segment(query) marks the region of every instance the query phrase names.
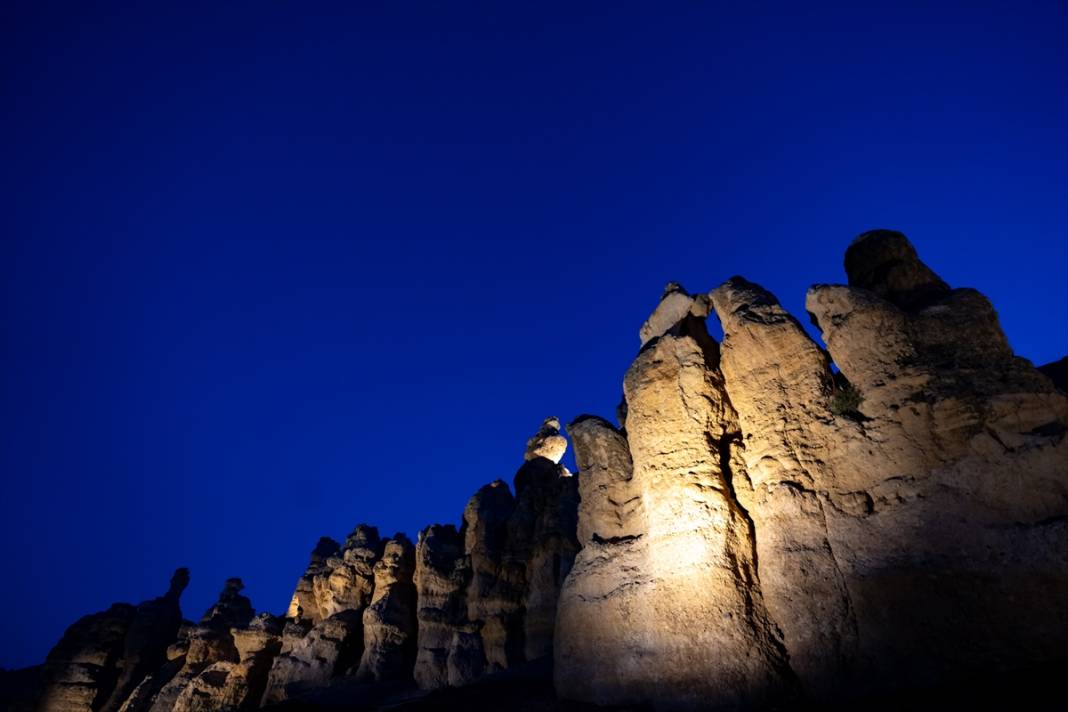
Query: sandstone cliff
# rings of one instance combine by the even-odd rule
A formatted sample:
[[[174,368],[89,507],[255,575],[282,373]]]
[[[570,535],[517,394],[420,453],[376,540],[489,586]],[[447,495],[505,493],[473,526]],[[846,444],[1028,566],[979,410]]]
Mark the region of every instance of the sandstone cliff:
[[[583,478],[581,527],[584,547],[562,594],[556,634],[556,682],[561,696],[601,703],[649,702],[659,709],[752,708],[783,692],[828,701],[864,694],[922,688],[985,670],[996,672],[1058,660],[1068,644],[1068,399],[1027,362],[1012,355],[990,303],[974,290],[952,289],[929,268],[900,233],[877,231],[861,235],[845,254],[849,285],[811,288],[806,304],[828,347],[825,352],[769,292],[736,276],[707,295],[724,331],[723,345],[709,343],[701,323],[705,305],[673,284],[640,333],[643,348],[625,378],[626,434],[599,419],[581,418],[570,426]],[[677,619],[659,617],[664,601]]]
[[[899,232],[875,231],[857,237],[845,254],[846,285],[816,285],[805,305],[825,344],[817,343],[769,291],[738,276],[697,295],[672,282],[639,332],[640,349],[624,377],[618,426],[596,416],[579,416],[568,427],[579,470],[574,476],[560,463],[569,445],[557,418],[546,418],[529,440],[511,486],[497,479],[472,495],[458,523],[425,527],[414,544],[402,533],[384,542],[375,527],[359,524],[343,542],[320,538],[283,617],[255,613],[239,579],[227,580],[217,602],[195,623],[183,621],[178,602],[189,573],[179,568],[166,594],[136,606],[122,603],[73,623],[37,674],[20,676],[40,687],[37,709],[72,711],[246,710],[279,704],[308,705],[326,689],[368,708],[416,699],[477,700],[451,688],[489,684],[526,691],[528,671],[552,669],[558,698],[602,705],[648,705],[660,710],[781,708],[797,703],[834,703],[950,684],[966,676],[1008,674],[1062,661],[1068,642],[1068,400],[1045,373],[1062,383],[1063,362],[1038,369],[1014,355],[985,296],[945,284]],[[722,326],[722,344],[709,336],[710,317]]]

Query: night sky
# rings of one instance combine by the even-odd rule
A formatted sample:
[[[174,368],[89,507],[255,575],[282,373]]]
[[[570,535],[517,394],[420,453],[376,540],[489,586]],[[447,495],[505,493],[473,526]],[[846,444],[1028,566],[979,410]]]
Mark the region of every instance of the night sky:
[[[164,593],[175,566],[192,568],[183,612],[198,618],[229,576],[241,576],[255,607],[281,613],[319,535],[342,538],[361,520],[411,535],[430,522],[458,522],[466,499],[485,482],[514,476],[527,438],[547,415],[613,414],[641,325],[670,279],[704,291],[739,273],[770,288],[804,323],[804,292],[812,282],[843,282],[842,255],[853,235],[878,226],[903,230],[934,269],[954,286],[975,286],[992,299],[1015,351],[1040,364],[1068,355],[1068,3],[815,3],[239,2],[55,3],[0,2],[2,359],[0,666],[38,663],[74,619],[121,600],[136,602]]]

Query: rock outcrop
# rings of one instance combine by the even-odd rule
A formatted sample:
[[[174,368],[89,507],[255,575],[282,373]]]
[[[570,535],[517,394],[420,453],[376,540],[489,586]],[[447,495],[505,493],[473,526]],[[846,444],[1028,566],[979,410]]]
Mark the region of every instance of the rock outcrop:
[[[254,615],[250,600],[239,592],[244,588],[241,579],[231,578],[226,581],[216,603],[207,610],[198,624],[188,626],[180,633],[180,645],[167,652],[175,664],[170,669],[177,668],[167,681],[159,680],[162,684],[151,699],[145,701],[145,708],[152,712],[220,709],[215,704],[228,674],[239,658],[231,628],[235,626],[247,626]]]
[[[309,567],[298,583],[288,610],[279,652],[270,669],[263,695],[264,704],[284,701],[294,694],[325,685],[358,664],[364,649],[363,613],[372,600],[376,564],[382,556],[383,546],[376,528],[361,523],[350,533],[343,548],[330,538],[322,537],[312,553]]]
[[[130,604],[116,603],[106,611],[85,616],[68,628],[63,637],[47,656],[43,673],[43,689],[39,705],[40,711],[79,712],[99,709],[114,689],[119,675],[117,666],[123,652],[124,640],[136,613],[136,608]]]
[[[464,597],[468,568],[465,561],[463,539],[453,525],[432,525],[420,532],[416,548],[414,581],[418,596],[418,650],[413,674],[416,684],[423,689],[436,689],[449,685],[448,661],[454,635],[468,621]]]
[[[176,637],[182,622],[182,615],[179,600],[189,581],[189,571],[180,567],[172,577],[169,589],[165,595],[142,603],[138,606],[124,640],[123,655],[117,666],[119,677],[114,691],[102,708],[106,712],[118,710],[140,682],[148,675],[159,669],[167,661],[167,650]]]
[[[321,537],[311,554],[311,560],[307,569],[298,582],[286,614],[286,619],[300,618],[315,622],[320,620],[324,617],[319,610],[315,592],[315,578],[329,573],[328,560],[337,555],[340,550],[340,545],[334,540],[328,537]]]
[[[676,284],[642,330],[643,349],[626,377],[626,436],[604,421],[584,417],[572,424],[583,497],[579,528],[583,549],[562,593],[557,629],[556,682],[561,696],[602,703],[652,703],[663,710],[751,707],[784,692],[837,702],[862,692],[882,694],[938,684],[982,671],[1024,669],[1058,660],[1068,641],[1068,465],[1068,399],[1028,362],[1013,355],[988,301],[975,290],[951,288],[923,263],[901,234],[879,230],[860,236],[846,253],[849,286],[816,286],[806,304],[830,351],[821,349],[768,291],[737,276],[708,295],[725,332],[721,349],[708,341]],[[636,495],[642,507],[624,507]]]
[[[361,611],[347,610],[335,614],[315,624],[301,619],[289,620],[283,629],[281,649],[271,668],[263,698],[263,704],[281,702],[312,689],[324,686],[358,662],[362,647],[363,628]]]
[[[646,526],[641,493],[633,481],[633,465],[626,436],[602,418],[584,416],[572,422],[567,429],[575,445],[580,499],[578,534],[581,549],[561,591],[555,634],[556,683],[560,696],[603,704],[640,700],[649,697],[648,678],[643,675],[644,630],[637,623],[645,616],[646,600],[654,580],[644,571],[648,560]]]
[[[626,374],[627,434],[632,473],[627,477],[627,458],[603,423],[581,441],[589,448],[581,460],[602,460],[602,479],[622,488],[625,502],[638,493],[642,502],[639,522],[628,516],[629,529],[641,538],[598,547],[607,561],[581,569],[592,582],[571,581],[562,605],[576,607],[575,613],[562,613],[558,634],[562,640],[555,664],[561,672],[561,694],[599,703],[652,702],[663,708],[739,707],[774,701],[790,690],[790,679],[785,654],[764,605],[757,575],[753,523],[735,495],[733,482],[746,476],[732,450],[738,438],[737,417],[724,390],[717,345],[707,334],[702,318],[687,308],[675,325],[662,324],[663,333],[649,339]],[[610,668],[602,673],[591,669],[589,643],[574,637],[594,635],[602,646],[598,664]],[[604,520],[621,521],[621,510],[614,499],[604,498]],[[596,622],[568,629],[589,608]],[[603,631],[602,625],[622,623],[615,631]],[[680,293],[682,288],[667,291],[666,299]]]
[[[830,543],[821,491],[829,479],[822,448],[836,423],[828,408],[835,389],[829,359],[769,292],[736,276],[710,294],[724,331],[720,364],[728,395],[737,412],[742,435],[734,444],[744,463],[745,478],[735,478],[735,490],[740,502],[753,519],[761,588],[768,611],[782,633],[794,670],[811,691],[825,696],[846,683],[855,654],[856,632],[849,596]]]
[[[624,377],[618,427],[596,416],[579,416],[568,425],[579,470],[574,476],[561,463],[569,444],[556,417],[546,418],[528,442],[512,485],[496,479],[469,498],[460,526],[439,523],[422,529],[414,546],[402,533],[383,543],[376,528],[359,524],[343,543],[321,538],[282,618],[254,612],[240,579],[228,579],[217,601],[197,623],[183,622],[178,602],[189,573],[179,568],[166,594],[136,606],[119,604],[72,624],[40,669],[2,678],[22,708],[39,684],[38,709],[77,712],[192,712],[306,705],[316,694],[351,692],[364,702],[407,699],[434,690],[427,701],[478,698],[453,689],[492,675],[498,685],[552,665],[560,698],[606,705],[648,705],[658,710],[754,709],[804,704],[858,705],[860,695],[890,696],[980,676],[1048,669],[1062,660],[1068,644],[1068,414],[1063,360],[1039,370],[1013,353],[990,302],[976,290],[952,288],[924,263],[902,234],[879,230],[860,235],[845,253],[846,285],[816,285],[805,305],[826,349],[764,288],[735,276],[707,294],[691,295],[672,282],[639,332],[640,350]],[[713,311],[725,336],[717,344],[705,326]]]
[[[133,607],[128,604],[115,604],[108,611],[84,617],[69,628],[60,642],[49,654],[43,673],[43,687],[39,705],[42,710],[118,710],[145,676],[160,668],[166,661],[168,648],[175,640],[182,622],[179,600],[189,581],[189,570],[182,568],[175,571],[166,594]]]
[[[382,557],[374,566],[374,595],[363,614],[364,644],[356,679],[376,682],[405,679],[411,674],[417,650],[416,591],[413,579],[415,568],[415,550],[410,540],[400,533],[386,543]]]

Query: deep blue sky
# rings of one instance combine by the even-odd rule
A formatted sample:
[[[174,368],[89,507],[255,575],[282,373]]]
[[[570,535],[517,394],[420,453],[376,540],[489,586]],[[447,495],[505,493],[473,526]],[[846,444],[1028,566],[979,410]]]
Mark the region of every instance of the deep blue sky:
[[[193,569],[183,609],[198,618],[228,576],[242,576],[256,607],[281,612],[318,536],[342,537],[360,520],[411,534],[434,521],[458,521],[467,498],[483,483],[515,474],[526,438],[547,414],[614,413],[623,372],[637,350],[637,330],[670,279],[702,291],[739,272],[769,288],[804,322],[803,293],[812,282],[843,282],[842,254],[853,235],[876,226],[904,230],[933,268],[954,285],[978,287],[992,298],[1017,353],[1043,364],[1068,353],[1068,9],[1064,2],[942,3],[484,3],[148,2],[135,9],[104,2],[5,1],[0,10],[2,73],[2,466],[0,666],[37,663],[73,619],[121,599],[136,602],[163,592],[176,565]]]

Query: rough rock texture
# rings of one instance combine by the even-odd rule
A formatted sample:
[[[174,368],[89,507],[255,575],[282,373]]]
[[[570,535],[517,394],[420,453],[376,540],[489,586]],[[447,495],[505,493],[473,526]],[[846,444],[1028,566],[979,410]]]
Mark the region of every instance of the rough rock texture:
[[[337,555],[340,550],[339,544],[334,540],[328,537],[321,537],[311,555],[311,560],[307,569],[296,585],[294,594],[286,614],[286,618],[303,618],[314,622],[322,619],[315,593],[315,580],[317,576],[329,571],[327,564],[328,559]]]
[[[360,524],[351,533],[342,548],[331,539],[323,536],[313,551],[308,569],[298,583],[286,616],[287,621],[282,631],[280,650],[270,669],[262,699],[264,704],[284,701],[293,695],[325,684],[335,677],[346,674],[359,660],[364,648],[363,612],[371,601],[374,588],[374,568],[382,554],[383,546],[376,527]]]
[[[136,608],[129,604],[117,603],[106,611],[85,616],[68,628],[61,640],[50,652],[46,660],[43,675],[43,689],[39,704],[41,711],[71,712],[95,710],[101,707],[113,690],[118,679],[117,664],[123,653],[125,637],[136,614]]]
[[[211,662],[185,684],[174,697],[173,709],[182,711],[237,710],[258,708],[267,680],[272,661],[280,647],[281,619],[263,613],[246,626],[229,630],[238,656],[235,661],[229,648],[216,653],[221,659]]]
[[[862,235],[846,255],[850,286],[818,286],[809,291],[807,305],[837,366],[863,397],[855,419],[839,418],[816,455],[827,464],[814,486],[825,500],[829,541],[845,581],[858,632],[856,663],[867,687],[922,684],[976,670],[1021,667],[1055,659],[1068,641],[1068,525],[1068,445],[1064,436],[1068,420],[1068,400],[1028,362],[1013,355],[987,299],[973,290],[948,288],[908,250],[902,250],[900,234],[879,232]],[[888,251],[900,256],[890,271],[881,266]],[[861,258],[875,254],[875,267]]]
[[[646,631],[636,642],[624,637],[618,656],[627,661],[641,660],[640,668],[624,673],[641,696],[663,708],[729,707],[755,704],[775,699],[787,683],[784,657],[765,611],[755,569],[752,523],[734,495],[733,480],[745,477],[730,454],[738,427],[718,370],[718,350],[705,331],[703,321],[690,315],[644,348],[625,375],[624,390],[628,406],[627,431],[633,466],[633,486],[643,494],[645,560],[641,570],[643,604],[639,614]]]
[[[268,614],[261,614],[250,622],[247,627],[233,628],[231,632],[238,655],[237,663],[217,663],[217,670],[225,670],[227,674],[219,686],[210,686],[219,675],[200,676],[202,685],[205,689],[202,698],[209,701],[209,709],[254,709],[258,707],[266,687],[273,661],[281,647],[282,619]]]
[[[340,552],[327,558],[325,568],[314,574],[312,585],[318,619],[313,616],[311,620],[319,620],[345,610],[362,610],[370,602],[374,585],[374,565],[382,554],[382,543],[376,528],[360,523],[349,536]]]
[[[418,649],[413,676],[419,687],[425,689],[435,689],[449,685],[448,668],[449,653],[454,635],[467,620],[464,596],[468,568],[465,559],[462,538],[453,525],[433,525],[420,532],[416,548],[414,581],[418,594]]]
[[[415,552],[411,541],[400,533],[386,543],[381,560],[374,566],[374,592],[371,602],[363,613],[364,647],[356,678],[365,681],[380,681],[404,679],[411,674],[417,649],[416,591],[413,579],[415,567]]]
[[[744,437],[739,444],[747,479],[735,478],[735,491],[743,507],[750,513],[755,527],[760,583],[767,608],[784,637],[794,670],[812,691],[823,697],[844,684],[855,656],[856,628],[847,590],[828,538],[825,508],[815,485],[828,479],[821,449],[835,423],[828,408],[835,386],[827,356],[769,292],[737,276],[712,292],[710,297],[725,332],[721,350],[721,367],[727,392],[737,412]]]
[[[560,463],[568,447],[557,418],[547,418],[529,441],[512,490],[500,479],[480,489],[467,503],[461,527],[432,525],[413,544],[401,535],[384,544],[373,527],[359,525],[343,543],[320,539],[284,618],[255,614],[234,578],[197,624],[182,621],[178,600],[189,574],[179,569],[165,595],[136,606],[120,604],[71,625],[39,671],[0,674],[0,688],[20,710],[40,682],[38,709],[121,712],[244,710],[281,702],[298,708],[324,692],[355,692],[364,703],[443,687],[505,688],[555,659],[555,685],[560,697],[601,704],[650,705],[657,709],[751,709],[796,704],[858,706],[857,695],[884,701],[925,695],[936,684],[990,677],[1013,681],[1059,669],[1068,646],[1068,411],[1063,361],[1038,369],[1013,353],[990,302],[975,290],[951,288],[926,265],[901,233],[876,230],[857,237],[844,258],[849,284],[813,286],[805,304],[828,349],[823,350],[767,290],[736,276],[706,295],[691,296],[673,282],[640,331],[641,349],[625,377],[619,427],[587,415],[569,424],[580,472],[574,477]],[[480,699],[478,689],[431,692],[422,703]],[[723,328],[723,344],[711,339],[704,323],[713,308]]]
[[[216,629],[228,629],[232,627],[243,627],[247,626],[255,614],[249,599],[240,593],[245,588],[241,578],[231,578],[226,581],[217,601],[201,618],[200,625]]]
[[[165,673],[166,680],[160,679],[154,684],[146,680],[147,689],[138,691],[138,697],[144,697],[143,709],[155,712],[213,709],[211,705],[233,664],[238,662],[239,658],[231,630],[231,626],[247,626],[254,615],[249,599],[239,592],[244,588],[241,579],[231,578],[226,581],[216,603],[207,610],[198,624],[185,626],[179,635],[179,644],[170,647],[167,654],[173,664]],[[128,711],[133,706],[126,703],[125,707]]]
[[[708,336],[701,316],[688,309],[671,311],[678,322],[666,323],[664,301],[643,329],[644,346],[625,377],[627,439],[602,419],[582,418],[572,425],[579,460],[584,502],[581,530],[585,548],[563,592],[557,630],[556,679],[560,695],[601,704],[650,702],[663,709],[736,708],[771,702],[791,691],[792,679],[777,632],[765,609],[757,575],[753,523],[735,495],[736,482],[745,480],[744,466],[735,453],[739,432],[737,417],[724,390],[717,344]],[[655,322],[659,333],[646,341],[646,327]]]
[[[508,522],[515,507],[515,500],[507,484],[499,479],[484,486],[469,500],[464,512],[464,544],[469,563],[470,579],[466,593],[468,619],[476,625],[473,633],[456,637],[450,647],[450,656],[457,655],[466,660],[453,662],[459,680],[461,670],[470,672],[478,667],[478,657],[482,656],[484,664],[478,675],[483,673],[492,659],[499,668],[507,668],[508,654],[506,642],[507,621],[514,610],[514,596],[500,597],[498,581],[508,533]],[[477,647],[468,637],[473,634],[479,639]],[[513,652],[513,659],[519,656]]]
[[[539,430],[528,440],[524,459],[528,461],[537,458],[544,458],[550,460],[555,464],[559,463],[567,449],[567,441],[560,433],[560,423],[558,418],[550,417],[545,419]]]
[[[83,618],[73,625],[49,655],[43,673],[44,685],[39,705],[42,710],[117,710],[145,676],[155,671],[165,663],[167,649],[175,639],[182,621],[179,599],[189,580],[189,570],[180,567],[173,575],[167,593],[160,597],[143,602],[135,608],[127,604],[116,604],[108,611]]]
[[[633,487],[633,465],[628,444],[624,435],[608,422],[594,416],[580,416],[567,427],[575,444],[576,458],[581,475],[579,483],[578,539],[582,546],[641,536],[644,523],[641,494]]]
[[[562,696],[602,703],[653,703],[658,709],[751,707],[798,681],[805,695],[837,702],[861,692],[882,695],[984,673],[1029,669],[1061,659],[1068,639],[1068,400],[1028,362],[1013,355],[989,302],[975,290],[952,289],[922,262],[901,234],[876,230],[857,239],[846,254],[850,286],[816,286],[806,305],[829,348],[825,353],[769,292],[735,277],[709,294],[725,333],[721,350],[700,334],[697,315],[682,309],[678,288],[642,330],[643,350],[626,376],[626,436],[599,419],[582,418],[570,427],[580,465],[582,550],[562,593],[557,627],[556,686]],[[642,506],[631,511],[622,505],[636,491]]]
[[[643,629],[637,623],[645,614],[644,600],[649,594],[652,579],[642,572],[648,557],[644,535],[646,528],[641,492],[634,486],[630,448],[624,435],[604,419],[583,415],[567,427],[574,444],[577,462],[580,500],[578,535],[582,547],[561,592],[555,634],[556,685],[561,696],[604,704],[645,699],[650,695],[640,674]]]
[[[361,610],[345,610],[313,625],[304,619],[291,620],[286,623],[283,632],[281,649],[271,668],[263,698],[263,704],[281,702],[304,691],[326,685],[331,679],[345,672],[358,661],[362,648],[363,627]]]
[[[682,286],[675,282],[670,282],[666,286],[660,302],[654,311],[640,329],[640,340],[643,347],[651,340],[663,335],[685,320],[688,315],[698,319],[704,319],[709,314],[709,304],[706,295],[690,296]]]
[[[846,250],[845,267],[851,286],[863,289],[907,309],[911,309],[940,298],[949,293],[949,287],[925,264],[920,260],[913,246],[902,233],[888,230],[875,230],[860,234]]]
[[[544,458],[536,458],[525,463],[516,476],[517,501],[508,528],[509,536],[505,551],[506,571],[523,567],[522,621],[523,659],[528,661],[551,655],[557,604],[561,587],[570,570],[579,547],[576,537],[578,498],[577,480],[562,466]]]
[[[189,644],[186,654],[179,660],[180,665],[171,678],[163,684],[145,707],[152,712],[164,712],[177,709],[178,700],[189,686],[212,665],[222,662],[229,663],[238,660],[232,637],[227,630],[196,626],[185,632]]]
[[[123,654],[117,665],[119,676],[115,689],[102,708],[106,712],[117,710],[144,678],[157,670],[166,662],[167,649],[175,639],[182,622],[182,615],[179,603],[180,597],[189,582],[189,571],[181,567],[173,574],[169,589],[165,595],[142,603],[138,606],[124,641]]]

